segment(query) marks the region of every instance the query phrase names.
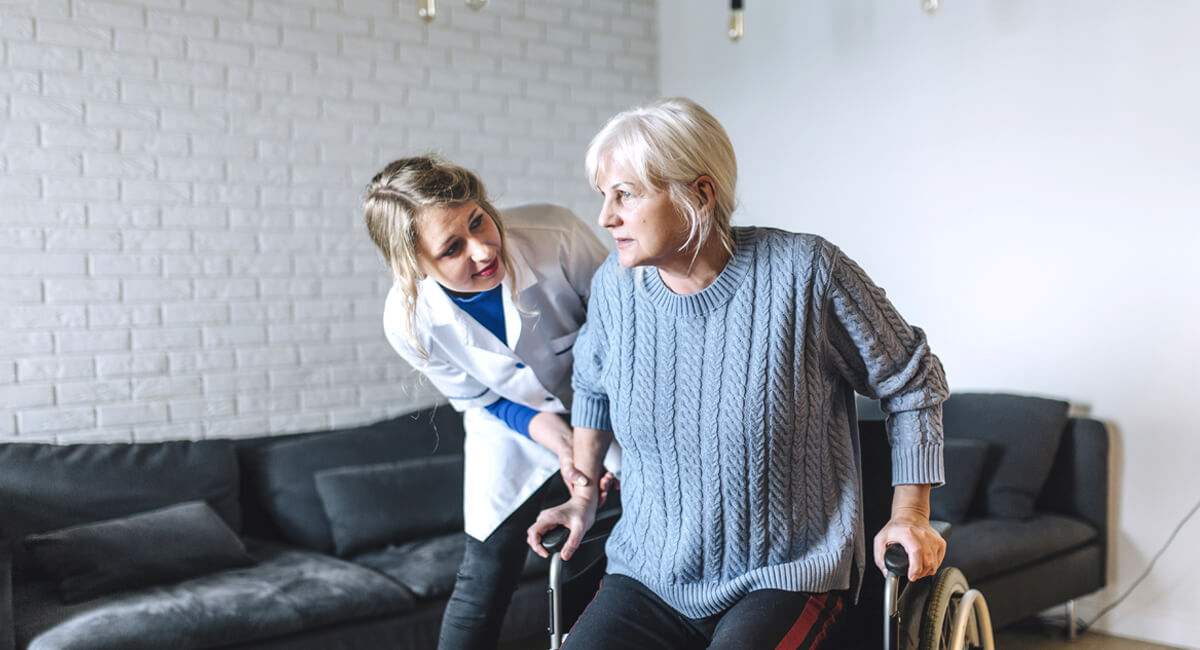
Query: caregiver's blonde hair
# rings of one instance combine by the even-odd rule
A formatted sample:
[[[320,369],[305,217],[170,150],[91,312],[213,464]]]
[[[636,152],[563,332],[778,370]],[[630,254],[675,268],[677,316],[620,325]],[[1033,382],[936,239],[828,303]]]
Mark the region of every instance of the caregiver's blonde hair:
[[[501,244],[500,257],[508,278],[515,278],[500,212],[489,202],[483,182],[472,171],[432,155],[426,155],[399,159],[389,164],[372,179],[366,190],[363,208],[368,233],[385,258],[403,300],[404,333],[410,346],[423,358],[427,358],[427,352],[418,340],[415,319],[418,284],[424,277],[417,256],[418,231],[423,217],[430,208],[454,207],[473,201],[493,219],[499,232]],[[510,282],[513,301],[517,305],[516,282]]]

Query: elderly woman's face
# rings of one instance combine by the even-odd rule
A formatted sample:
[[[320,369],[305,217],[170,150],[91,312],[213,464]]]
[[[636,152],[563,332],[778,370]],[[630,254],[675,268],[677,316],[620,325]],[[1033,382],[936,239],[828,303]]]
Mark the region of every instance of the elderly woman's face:
[[[690,255],[686,255],[679,250],[686,239],[686,220],[670,199],[668,194],[643,186],[626,167],[606,160],[597,178],[597,188],[604,200],[598,221],[615,239],[619,262],[623,267],[646,266],[664,266],[676,261],[690,259]]]

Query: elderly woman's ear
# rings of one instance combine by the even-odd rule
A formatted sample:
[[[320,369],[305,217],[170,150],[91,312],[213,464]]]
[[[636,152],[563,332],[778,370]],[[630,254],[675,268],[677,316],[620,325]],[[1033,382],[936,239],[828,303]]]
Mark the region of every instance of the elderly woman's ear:
[[[692,184],[699,200],[699,207],[704,209],[711,210],[715,205],[716,192],[715,185],[711,177],[707,175],[700,175]]]

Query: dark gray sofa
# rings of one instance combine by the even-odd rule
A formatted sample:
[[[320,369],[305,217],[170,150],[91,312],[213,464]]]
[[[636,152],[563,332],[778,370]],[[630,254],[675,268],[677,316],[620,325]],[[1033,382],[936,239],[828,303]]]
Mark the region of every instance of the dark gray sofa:
[[[1108,433],[1104,424],[1091,418],[1069,417],[1067,402],[1008,394],[954,393],[944,405],[947,484],[933,491],[934,517],[953,523],[945,563],[959,568],[971,584],[985,595],[995,627],[1000,627],[1096,591],[1106,585],[1106,557],[1109,532],[1108,511]],[[859,399],[859,421],[867,479],[887,464],[884,424],[877,403]],[[867,489],[866,516],[869,530],[877,530],[887,518],[888,486]]]
[[[461,418],[444,406],[353,429],[253,439],[71,445],[0,444],[0,650],[133,649],[142,648],[321,649],[434,648],[441,617],[461,555]],[[232,566],[175,581],[124,588],[73,603],[63,602],[63,584],[32,549],[66,547],[60,561],[79,563],[79,556],[110,552],[91,572],[130,572],[107,580],[152,581],[155,569],[138,565],[144,560],[202,544],[198,530],[155,530],[143,514],[176,503],[196,503],[219,517],[202,527],[235,531],[223,542],[243,547],[251,559],[233,559]],[[546,623],[546,562],[531,554],[505,623],[504,639],[543,634]],[[118,519],[116,543],[106,537],[112,529],[91,522]],[[95,540],[119,545],[116,551],[98,549]],[[171,544],[154,544],[154,536],[167,536]]]

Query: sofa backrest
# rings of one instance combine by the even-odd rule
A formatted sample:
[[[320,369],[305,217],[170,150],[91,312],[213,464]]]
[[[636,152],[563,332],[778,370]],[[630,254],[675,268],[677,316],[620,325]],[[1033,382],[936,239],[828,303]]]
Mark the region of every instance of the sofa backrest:
[[[241,517],[238,496],[238,470],[235,449],[229,440],[208,440],[125,444],[91,444],[63,445],[20,443],[0,443],[0,538],[18,540],[29,534],[54,530],[78,524],[126,516],[186,501],[205,500],[235,532],[240,528]],[[15,546],[18,566],[29,566],[19,544]]]
[[[207,440],[127,444],[91,444],[65,445],[14,443],[0,445],[0,532],[6,537],[22,536],[78,524],[129,515],[189,500],[206,500],[234,531],[240,529],[240,510],[237,491],[238,468],[233,444],[226,440]]]
[[[254,536],[280,539],[296,545],[323,552],[333,552],[334,545],[329,523],[317,491],[314,475],[322,470],[399,461],[435,455],[462,454],[463,432],[461,415],[448,406],[439,406],[360,427],[280,437],[239,441],[238,453],[242,470],[242,501],[246,516],[246,533]]]
[[[447,405],[411,413],[361,427],[257,438],[110,444],[100,443],[65,445],[26,443],[0,443],[0,540],[13,540],[14,559],[21,568],[31,566],[18,540],[27,535],[105,519],[122,517],[190,500],[206,500],[233,530],[252,536],[289,541],[322,550],[333,548],[324,512],[315,491],[313,473],[327,468],[402,460],[423,456],[462,453],[463,435],[461,416]]]
[[[1037,509],[1069,516],[1081,517],[1099,531],[1108,531],[1109,458],[1110,454],[1109,431],[1103,422],[1091,418],[1071,417],[1068,421],[1048,479],[1038,500]]]
[[[1007,394],[955,393],[943,404],[943,423],[947,439],[966,438],[986,443],[986,453],[970,513],[1005,518],[1026,519],[1033,515],[1036,502],[1049,475],[1068,417],[1069,404],[1065,401]]]
[[[952,443],[981,441],[986,444],[986,458],[978,475],[935,490],[932,497],[943,500],[948,491],[967,491],[966,500],[974,496],[969,515],[1025,518],[1037,510],[1082,517],[1101,530],[1106,530],[1108,440],[1105,425],[1093,419],[1067,417],[1068,404],[1064,401],[1006,394],[955,393],[943,404],[943,421],[947,442],[946,459],[948,480],[952,478],[962,459]],[[882,421],[885,417],[877,401],[859,397],[857,403],[860,422]]]

